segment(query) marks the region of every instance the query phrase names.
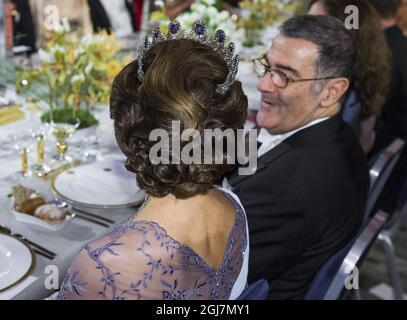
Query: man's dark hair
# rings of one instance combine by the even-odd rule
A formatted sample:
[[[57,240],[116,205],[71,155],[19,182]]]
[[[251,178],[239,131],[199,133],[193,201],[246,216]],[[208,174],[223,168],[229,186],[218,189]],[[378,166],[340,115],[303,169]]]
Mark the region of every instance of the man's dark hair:
[[[343,22],[338,19],[331,16],[322,16],[304,15],[291,18],[281,26],[280,31],[282,36],[290,38],[297,38],[309,41],[317,45],[319,49],[319,57],[316,62],[317,76],[333,76],[344,77],[350,80],[352,76],[353,65],[355,58],[355,44],[351,34],[345,27]]]
[[[398,9],[400,5],[400,0],[369,0],[370,4],[374,7],[381,18],[386,19],[391,18],[395,18]]]

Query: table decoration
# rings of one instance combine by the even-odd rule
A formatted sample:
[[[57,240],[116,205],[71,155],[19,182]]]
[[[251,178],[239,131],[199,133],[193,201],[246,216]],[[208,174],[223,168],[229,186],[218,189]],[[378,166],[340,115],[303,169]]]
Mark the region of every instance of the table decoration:
[[[31,101],[36,103],[43,111],[41,118],[42,122],[67,123],[75,125],[78,118],[80,122],[79,128],[85,128],[99,123],[92,113],[92,107],[99,103],[107,104],[112,80],[127,62],[131,60],[130,56],[120,58],[119,53],[123,45],[113,34],[109,34],[103,31],[92,35],[78,36],[75,32],[71,32],[69,24],[65,19],[59,27],[52,32],[49,40],[44,47],[39,50],[39,65],[34,65],[29,68],[17,67],[17,86],[18,92],[24,95]]]

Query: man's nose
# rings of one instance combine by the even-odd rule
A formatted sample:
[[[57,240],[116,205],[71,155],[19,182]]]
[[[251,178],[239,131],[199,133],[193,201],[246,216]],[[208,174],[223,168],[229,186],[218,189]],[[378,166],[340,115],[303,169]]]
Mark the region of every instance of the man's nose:
[[[257,86],[257,90],[261,92],[275,92],[277,88],[273,81],[272,82],[272,77],[270,73],[271,72],[266,72],[266,74],[262,77],[260,78],[258,83]]]

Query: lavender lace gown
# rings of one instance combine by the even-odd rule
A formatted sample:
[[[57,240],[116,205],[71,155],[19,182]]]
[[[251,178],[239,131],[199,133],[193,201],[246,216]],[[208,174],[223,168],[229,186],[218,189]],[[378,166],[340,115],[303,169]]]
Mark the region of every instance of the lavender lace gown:
[[[129,220],[108,234],[83,246],[69,269],[58,296],[59,299],[112,299],[116,300],[131,299],[236,299],[246,286],[248,263],[248,239],[247,224],[244,210],[238,198],[228,190],[220,189],[229,200],[234,204],[237,213],[235,222],[230,233],[223,261],[219,269],[212,268],[196,253],[188,247],[170,237],[162,227],[156,223],[149,221],[139,221]]]

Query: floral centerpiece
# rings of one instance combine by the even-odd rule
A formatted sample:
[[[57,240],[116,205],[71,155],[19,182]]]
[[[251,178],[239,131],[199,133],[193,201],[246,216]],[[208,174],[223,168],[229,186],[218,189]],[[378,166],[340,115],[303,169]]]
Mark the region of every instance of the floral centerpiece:
[[[238,23],[245,31],[245,36],[244,46],[251,47],[257,44],[260,40],[260,32],[273,24],[282,22],[298,11],[301,1],[287,0],[244,0],[239,3],[241,10],[241,16]]]
[[[98,103],[107,103],[112,80],[129,59],[119,60],[118,55],[123,46],[114,36],[103,32],[92,35],[86,35],[81,38],[71,31],[68,23],[65,19],[54,31],[44,48],[39,50],[39,66],[29,69],[19,68],[16,75],[18,90],[32,100],[40,102],[38,105],[42,110],[45,104],[46,109],[41,118],[43,122],[56,122],[76,124],[79,120],[80,128],[88,127],[98,123],[91,111],[91,107]]]
[[[244,33],[236,27],[237,26],[230,15],[228,11],[218,9],[219,5],[219,1],[215,0],[200,0],[191,5],[190,10],[187,12],[183,13],[176,18],[185,29],[191,29],[195,21],[202,20],[207,27],[208,34],[215,34],[216,30],[221,29],[225,31],[225,34],[229,41],[233,41],[237,45],[241,42],[244,37]],[[152,13],[151,20],[159,23],[160,28],[163,33],[167,33],[168,31],[169,18],[165,14],[165,10],[163,6],[161,10]]]

